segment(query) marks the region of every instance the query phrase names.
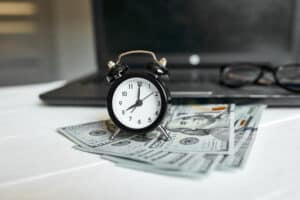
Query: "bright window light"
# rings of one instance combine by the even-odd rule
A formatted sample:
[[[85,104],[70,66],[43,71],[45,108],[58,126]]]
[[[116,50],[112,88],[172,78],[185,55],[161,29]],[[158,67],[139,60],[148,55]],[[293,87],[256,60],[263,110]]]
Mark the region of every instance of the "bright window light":
[[[4,1],[0,2],[0,15],[7,16],[25,15],[34,15],[36,12],[36,7],[33,3],[27,2],[7,2],[9,1],[3,2]]]
[[[36,32],[36,28],[35,24],[32,23],[34,22],[26,21],[12,21],[6,22],[8,21],[2,22],[0,20],[0,34],[31,34],[35,32]]]

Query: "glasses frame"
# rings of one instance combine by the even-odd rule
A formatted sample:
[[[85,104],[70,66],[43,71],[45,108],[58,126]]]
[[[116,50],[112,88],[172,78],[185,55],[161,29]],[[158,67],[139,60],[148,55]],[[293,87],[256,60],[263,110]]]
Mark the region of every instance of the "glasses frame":
[[[295,90],[286,86],[285,85],[280,83],[278,76],[278,72],[284,68],[287,67],[294,66],[298,66],[300,70],[300,63],[292,63],[278,66],[274,66],[263,64],[262,65],[253,63],[242,62],[240,63],[234,63],[227,65],[222,66],[220,70],[220,84],[225,85],[228,87],[233,88],[239,88],[248,85],[256,84],[258,85],[259,84],[259,80],[264,76],[265,72],[268,72],[272,74],[274,79],[274,83],[278,86],[292,92],[295,92],[300,93],[300,90]],[[245,83],[234,85],[227,84],[225,80],[223,75],[225,74],[226,69],[235,67],[239,67],[239,65],[245,65],[254,67],[260,69],[260,72],[256,79],[253,82],[249,83]]]

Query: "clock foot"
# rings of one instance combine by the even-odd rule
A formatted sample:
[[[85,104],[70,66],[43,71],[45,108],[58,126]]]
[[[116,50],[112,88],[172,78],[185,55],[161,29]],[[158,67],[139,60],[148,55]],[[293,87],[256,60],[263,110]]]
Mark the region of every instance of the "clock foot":
[[[119,128],[110,136],[110,140],[114,140],[116,136],[120,133],[120,129]]]
[[[169,134],[165,128],[162,126],[160,125],[157,127],[158,129],[161,133],[160,137],[161,137],[166,141],[171,139],[170,135]]]

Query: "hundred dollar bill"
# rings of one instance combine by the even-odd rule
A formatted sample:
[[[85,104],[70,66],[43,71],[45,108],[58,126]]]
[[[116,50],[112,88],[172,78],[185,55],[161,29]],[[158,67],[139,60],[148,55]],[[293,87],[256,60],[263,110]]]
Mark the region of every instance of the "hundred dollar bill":
[[[120,140],[114,140],[101,146],[95,147],[93,148],[85,146],[78,145],[73,147],[75,149],[91,153],[99,154],[101,155],[103,154],[112,156],[116,156],[140,161],[148,161],[140,157],[137,156],[137,153],[144,149],[147,149],[147,143],[151,141],[151,137],[150,139],[145,135],[131,135],[133,136]]]
[[[175,170],[184,171],[190,174],[202,174],[210,172],[220,161],[216,159],[217,155],[209,154],[180,153],[169,152],[144,148],[129,152],[119,153],[112,153],[111,151],[107,153],[102,151],[95,151],[95,149],[89,149],[78,146],[73,147],[78,150],[105,155],[107,158],[110,157],[115,160],[119,159],[120,166],[124,160],[126,165],[129,161],[133,165],[136,163],[138,166],[141,162],[144,167],[147,163],[149,169],[150,167],[155,168],[161,170],[169,170],[173,171]]]
[[[107,155],[124,157],[133,160],[142,160],[160,167],[169,168],[189,168],[191,171],[193,166],[195,171],[207,172],[215,162],[213,162],[216,155],[205,155],[207,156],[193,154],[189,152],[183,152],[183,153],[153,148],[144,148],[152,140],[143,141],[142,136],[133,136],[115,142],[111,142],[91,149],[80,149],[86,151],[101,154],[107,154]],[[208,106],[193,106],[183,107],[177,106],[171,107],[171,111],[169,116],[175,117],[175,119],[175,123],[171,123],[170,118],[165,121],[166,127],[170,127],[175,129],[176,120],[180,120],[193,119],[194,130],[191,129],[187,130],[184,121],[177,126],[177,131],[186,131],[190,135],[199,135],[199,131],[205,131],[210,128],[221,129],[233,124],[233,119],[227,120],[229,108],[227,105],[210,105]],[[207,151],[196,150],[197,153],[207,153]],[[217,138],[222,136],[214,131]],[[233,137],[228,133],[224,133],[231,137]],[[138,142],[133,138],[139,138]],[[231,128],[227,128],[229,132]],[[186,121],[186,122],[191,123],[191,121]],[[198,165],[192,164],[197,163]]]
[[[111,135],[116,131],[116,128],[114,124],[109,120],[103,120],[105,121],[100,121],[82,124],[60,128],[57,129],[57,131],[67,138],[71,140],[73,142],[80,145],[81,146],[90,147],[92,148],[97,147],[126,138],[132,137],[132,134],[128,134],[124,132],[122,132],[118,135],[117,136],[114,141],[110,140]]]
[[[60,133],[73,141],[77,145],[74,148],[82,151],[99,154],[117,162],[121,166],[147,171],[172,175],[190,176],[195,177],[209,172],[217,166],[233,167],[237,167],[244,164],[249,154],[251,145],[254,137],[250,137],[253,129],[257,123],[254,117],[257,117],[257,105],[249,106],[239,106],[235,108],[236,121],[232,118],[234,106],[228,105],[219,105],[197,106],[193,106],[171,106],[169,113],[164,121],[164,125],[171,134],[178,135],[182,132],[185,137],[197,137],[202,140],[203,136],[211,135],[214,138],[222,138],[233,146],[232,148],[233,156],[221,155],[219,149],[208,147],[205,149],[212,149],[214,153],[208,153],[200,148],[196,151],[190,150],[179,151],[152,145],[164,140],[158,140],[158,132],[154,131],[146,135],[137,135],[122,133],[114,140],[109,139],[116,129],[116,127],[110,120],[60,128]],[[203,134],[203,132],[214,129],[228,128],[228,123],[232,132],[229,134],[224,132],[223,135],[216,132],[209,134]],[[186,145],[193,143],[186,139]],[[230,138],[230,143],[227,139]]]
[[[251,149],[255,141],[255,140],[257,133],[257,129],[253,129],[246,139],[239,148],[234,154],[234,155],[226,157],[222,163],[221,169],[227,169],[240,168],[244,166],[248,158],[251,151]]]
[[[230,158],[229,158],[226,160],[225,161],[224,166],[228,168],[238,168],[244,166],[244,164],[246,161],[249,155],[250,150],[254,143],[256,135],[257,130],[253,130],[253,131],[247,138],[240,147],[236,153],[235,151],[234,157]]]
[[[179,152],[197,152],[206,153],[225,154],[229,154],[233,152],[234,146],[234,105],[210,105],[198,107],[197,105],[187,105],[183,106],[175,106],[171,108],[170,113],[166,119],[164,125],[172,139],[166,141],[158,139],[154,140],[149,144],[149,148],[162,149],[166,151]]]
[[[227,165],[237,159],[235,156],[240,149],[242,145],[244,147],[244,142],[248,142],[245,140],[249,139],[249,135],[255,130],[257,129],[257,125],[260,119],[262,112],[265,107],[264,105],[244,105],[242,106],[236,106],[235,111],[235,121],[234,125],[235,129],[234,134],[234,154],[230,155],[217,155],[219,156],[215,158],[221,161],[220,162],[218,166],[218,169],[224,168],[228,168],[228,166]],[[243,155],[240,152],[239,155]]]
[[[228,115],[227,111],[229,107],[227,106],[216,106],[195,106],[190,109],[186,107],[175,106],[171,107],[171,114],[172,118],[167,119],[165,122],[169,130],[182,131],[184,132],[182,139],[179,143],[184,145],[182,146],[198,147],[202,145],[203,149],[196,150],[200,152],[208,152],[214,150],[214,148],[222,148],[218,146],[223,146],[224,150],[230,149],[230,141],[231,134],[224,132],[230,129],[225,125],[231,121],[227,119]],[[95,151],[108,151],[112,150],[115,154],[119,149],[121,152],[126,148],[127,151],[137,148],[133,148],[134,144],[140,145],[141,144],[134,141],[142,136],[128,134],[123,132],[118,135],[114,141],[110,140],[110,137],[116,129],[115,125],[111,121],[107,120],[106,121],[96,122],[72,126],[62,128],[58,129],[59,132],[80,146],[90,148],[95,148]],[[124,148],[116,148],[122,143],[118,140],[124,140],[123,143],[131,143],[128,147],[124,144]],[[185,122],[192,123],[194,124],[193,129],[186,129],[186,126]],[[158,134],[156,130],[148,134],[152,137]],[[182,120],[177,127],[173,126],[177,123],[176,120]],[[197,127],[209,128],[208,127],[213,129],[201,129]],[[188,116],[188,112],[192,112],[190,116]],[[170,121],[174,117],[175,122]],[[200,143],[198,145],[193,145],[193,143]],[[222,138],[227,141],[222,142]],[[201,139],[201,143],[197,142],[197,141]],[[131,142],[129,141],[133,138]]]
[[[96,147],[92,148],[85,146],[74,146],[75,149],[83,151],[97,154],[115,156],[132,160],[146,162],[160,168],[171,169],[175,169],[179,170],[186,169],[200,173],[205,173],[209,172],[211,168],[213,168],[216,163],[214,158],[217,155],[204,155],[200,153],[185,153],[169,152],[158,149],[148,148],[147,145],[152,139],[147,137],[146,135],[135,135],[128,138],[121,140],[115,141]]]
[[[127,168],[140,171],[147,172],[164,175],[170,176],[183,177],[187,178],[198,179],[206,175],[203,174],[195,173],[194,173],[186,171],[173,170],[169,169],[167,170],[154,167],[153,166],[146,163],[133,161],[127,159],[115,157],[107,156],[101,156],[102,158],[113,162],[118,166]]]
[[[150,164],[158,168],[162,169],[166,169],[186,171],[196,173],[207,173],[211,171],[215,166],[218,162],[216,158],[218,156],[213,154],[189,153],[183,153],[169,152],[161,150],[152,150],[141,150],[140,152],[136,152],[131,156],[134,158],[145,161]]]
[[[202,168],[198,168],[194,166],[194,171],[189,168],[166,168],[158,166],[143,162],[138,162],[131,160],[126,159],[117,157],[105,156],[100,156],[104,159],[109,160],[115,163],[119,166],[124,167],[141,170],[144,171],[166,175],[177,176],[193,178],[199,178],[209,174],[207,173],[216,167],[214,166],[217,165],[219,161],[220,160],[212,159],[214,155],[202,155],[205,160],[206,161],[198,163],[194,163],[198,165],[197,166],[201,163],[203,164]],[[198,153],[198,158],[200,158],[200,156]]]
[[[218,167],[218,169],[224,169],[241,167],[245,161],[252,145],[254,141],[258,126],[263,110],[267,107],[264,105],[251,105],[247,106],[237,106],[236,113],[238,119],[235,124],[235,144],[236,142],[234,153],[233,155],[227,155],[222,158]]]
[[[258,121],[259,121],[261,113],[265,106],[261,105],[245,105],[241,106],[236,106],[235,108],[235,112],[234,133],[234,152],[237,151],[244,141],[252,131],[251,130],[256,128],[258,128],[253,125]]]
[[[231,168],[237,168],[244,167],[246,162],[247,161],[252,148],[255,141],[256,136],[257,134],[257,130],[254,130],[252,134],[249,135],[247,139],[235,154],[234,159],[231,160],[231,162],[227,163],[227,166]]]
[[[244,144],[247,139],[252,132],[257,129],[257,124],[259,123],[262,113],[262,112],[265,108],[265,105],[244,105],[242,106],[236,106],[235,109],[234,138],[234,154],[228,155],[218,155],[215,159],[219,160],[219,164],[217,165],[218,169],[230,167],[228,164],[233,162],[233,160],[237,160],[237,155],[240,150],[242,145],[245,147]],[[239,153],[240,156],[243,153]],[[241,158],[244,160],[246,159]]]

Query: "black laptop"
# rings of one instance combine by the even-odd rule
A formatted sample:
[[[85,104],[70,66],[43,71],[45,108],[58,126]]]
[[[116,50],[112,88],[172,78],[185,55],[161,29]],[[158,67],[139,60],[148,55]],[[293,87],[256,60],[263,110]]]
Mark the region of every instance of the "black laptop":
[[[300,7],[297,0],[262,0],[258,1],[236,0],[232,1],[214,0],[206,1],[192,0],[186,1],[182,0],[164,1],[154,0],[150,1],[142,0],[92,0],[95,42],[98,65],[97,73],[69,82],[62,87],[40,95],[41,99],[48,104],[59,105],[74,105],[105,106],[106,96],[109,86],[105,78],[108,69],[106,64],[108,60],[115,60],[119,53],[129,50],[141,49],[154,51],[161,57],[166,57],[168,61],[168,66],[170,73],[170,79],[167,84],[171,92],[173,103],[266,103],[271,106],[300,106],[300,93],[291,92],[275,84],[261,85],[253,84],[240,87],[229,87],[220,83],[220,68],[233,63],[250,63],[254,65],[265,65],[276,66],[296,62],[299,54],[300,40],[300,19],[297,14]],[[124,61],[136,70],[141,70],[143,65],[149,61],[149,57],[131,56]]]

